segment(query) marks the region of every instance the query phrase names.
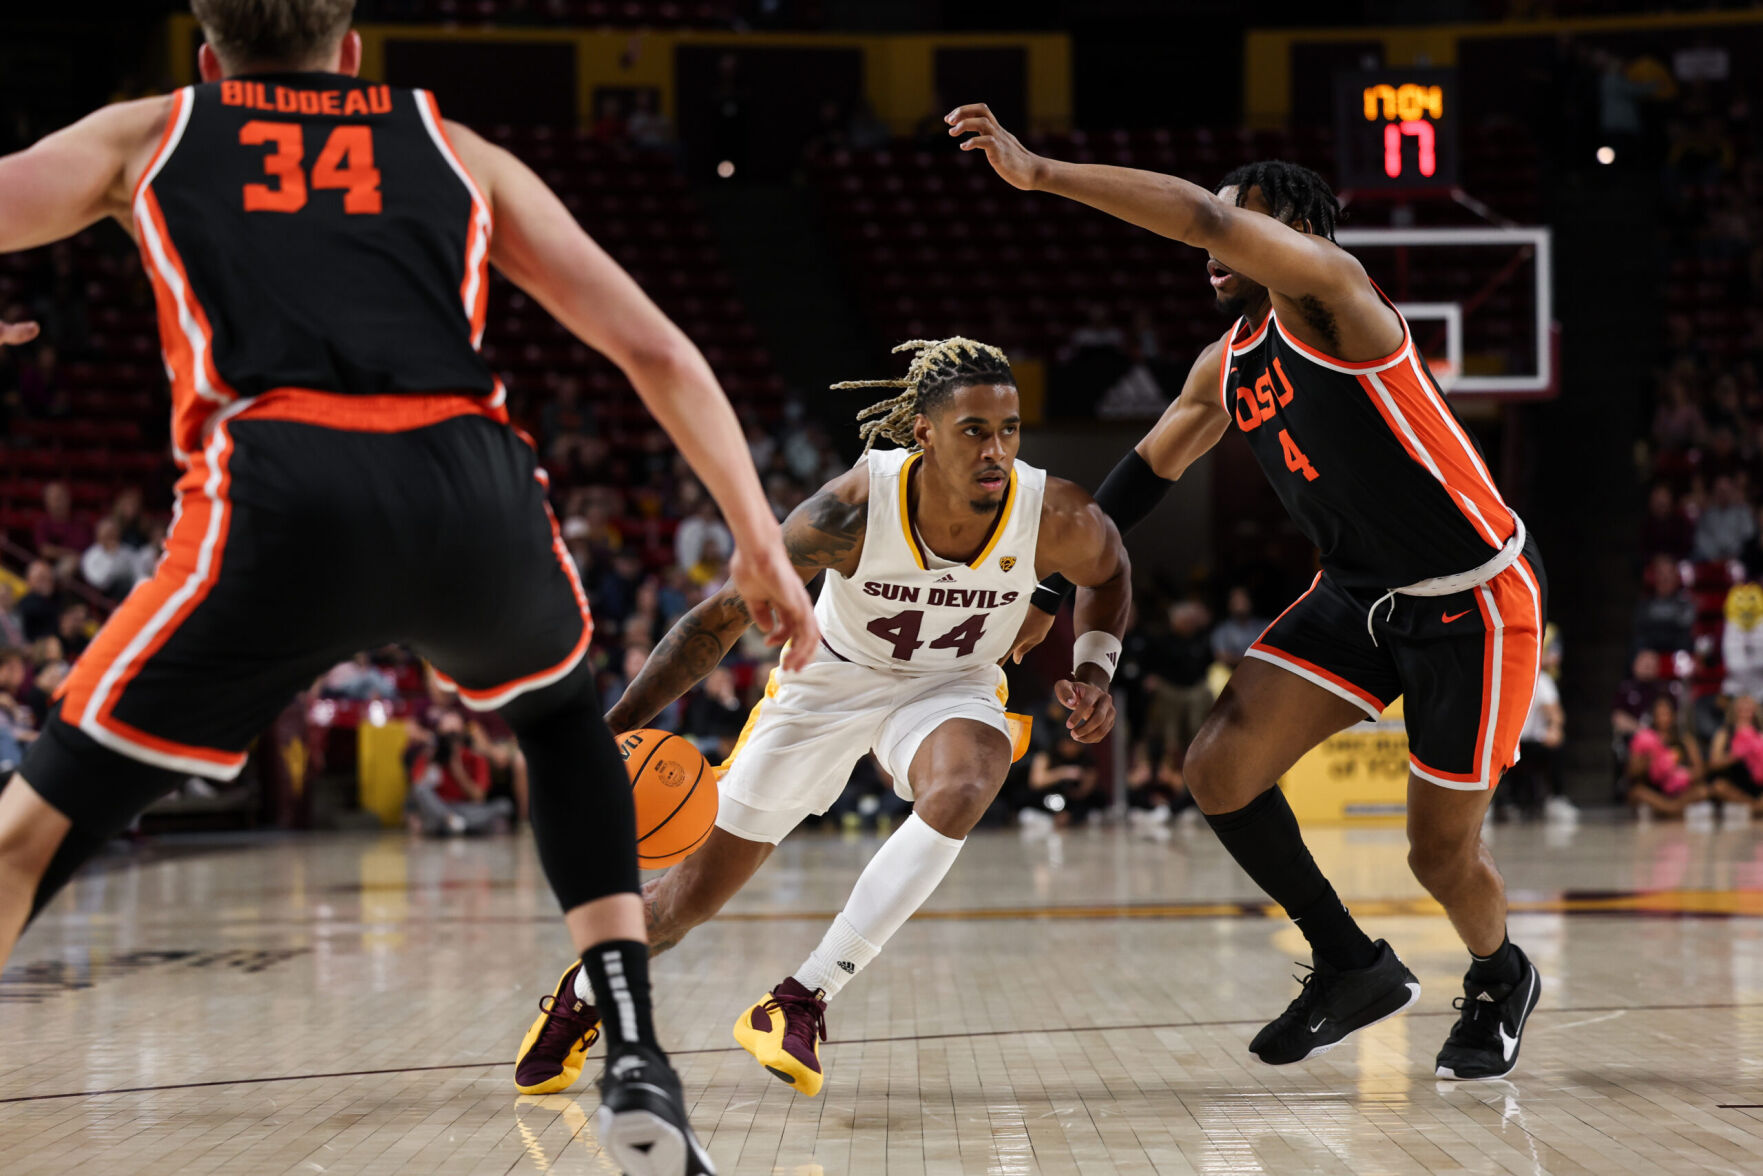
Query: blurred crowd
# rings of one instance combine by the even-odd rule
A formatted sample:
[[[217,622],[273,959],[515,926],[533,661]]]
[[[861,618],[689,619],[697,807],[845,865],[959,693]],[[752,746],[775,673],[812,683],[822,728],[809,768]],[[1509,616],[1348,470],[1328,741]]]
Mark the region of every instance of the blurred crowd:
[[[1664,353],[1655,380],[1651,423],[1639,457],[1650,488],[1640,535],[1641,597],[1634,620],[1629,677],[1622,683],[1612,709],[1612,743],[1620,796],[1641,812],[1671,817],[1710,818],[1718,807],[1730,819],[1763,811],[1763,742],[1758,733],[1757,700],[1763,696],[1763,469],[1763,162],[1753,110],[1731,85],[1725,52],[1715,47],[1630,79],[1639,114],[1637,145],[1657,135],[1668,218],[1670,268]]]

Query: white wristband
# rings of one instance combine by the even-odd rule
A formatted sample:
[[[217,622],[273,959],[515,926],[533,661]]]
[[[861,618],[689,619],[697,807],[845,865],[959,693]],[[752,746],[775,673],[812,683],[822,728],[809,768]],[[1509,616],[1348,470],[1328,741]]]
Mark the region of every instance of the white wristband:
[[[1098,630],[1091,630],[1078,635],[1073,644],[1073,671],[1087,663],[1091,663],[1102,669],[1110,682],[1117,668],[1122,646],[1121,641],[1110,633]]]

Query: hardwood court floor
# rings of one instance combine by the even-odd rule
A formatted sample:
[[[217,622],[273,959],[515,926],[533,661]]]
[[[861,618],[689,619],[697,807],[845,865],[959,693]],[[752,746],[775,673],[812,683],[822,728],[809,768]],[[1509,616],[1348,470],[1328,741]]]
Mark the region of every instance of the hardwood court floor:
[[[1730,831],[1589,824],[1569,833],[1499,827],[1494,842],[1515,898],[1512,932],[1544,969],[1545,990],[1511,1083],[1439,1084],[1431,1074],[1467,958],[1408,874],[1400,830],[1316,830],[1316,855],[1374,934],[1389,937],[1426,987],[1416,1008],[1304,1066],[1268,1069],[1245,1053],[1249,1036],[1292,997],[1300,937],[1266,908],[1203,826],[1154,843],[1111,828],[1037,839],[1004,832],[976,836],[931,904],[831,1006],[824,1095],[804,1100],[758,1068],[728,1036],[736,1014],[807,955],[876,841],[807,835],[788,842],[724,916],[656,962],[659,1022],[681,1068],[700,1132],[724,1174],[1247,1173],[1731,1174],[1763,1172],[1763,826]],[[82,879],[27,935],[0,987],[0,1171],[9,1176],[157,1173],[609,1173],[592,1135],[592,1086],[535,1100],[514,1095],[510,1063],[522,1030],[570,955],[527,840],[443,843],[315,834],[120,866]]]

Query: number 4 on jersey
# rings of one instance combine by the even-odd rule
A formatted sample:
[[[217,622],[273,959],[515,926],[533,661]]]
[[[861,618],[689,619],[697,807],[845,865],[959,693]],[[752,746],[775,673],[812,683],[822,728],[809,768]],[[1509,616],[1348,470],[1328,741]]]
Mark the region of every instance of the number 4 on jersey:
[[[1306,456],[1291,438],[1287,430],[1281,429],[1278,436],[1287,469],[1295,473],[1302,473],[1307,481],[1315,481],[1319,475]]]
[[[919,638],[924,616],[922,610],[907,610],[891,617],[877,618],[868,623],[867,630],[893,646],[892,655],[896,660],[910,661],[914,652],[925,644]],[[985,613],[972,615],[952,629],[929,643],[931,649],[954,649],[956,658],[972,654],[984,633]]]

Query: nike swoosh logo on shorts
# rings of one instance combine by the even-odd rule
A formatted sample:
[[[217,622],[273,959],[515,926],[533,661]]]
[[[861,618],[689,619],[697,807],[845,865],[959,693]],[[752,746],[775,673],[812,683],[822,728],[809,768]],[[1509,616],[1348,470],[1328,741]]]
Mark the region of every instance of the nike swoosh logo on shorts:
[[[1456,614],[1442,614],[1442,619],[1444,623],[1450,623],[1468,614],[1471,610],[1464,610]]]

